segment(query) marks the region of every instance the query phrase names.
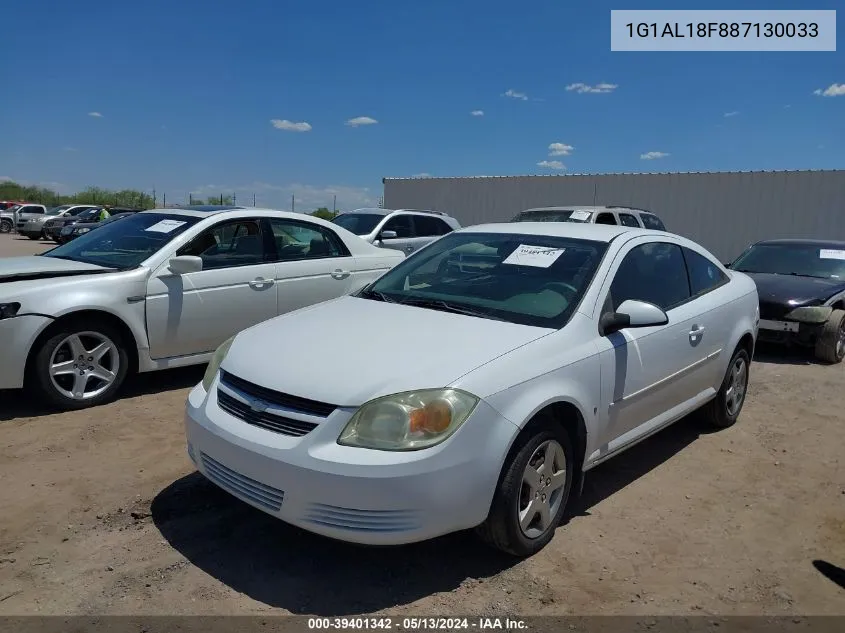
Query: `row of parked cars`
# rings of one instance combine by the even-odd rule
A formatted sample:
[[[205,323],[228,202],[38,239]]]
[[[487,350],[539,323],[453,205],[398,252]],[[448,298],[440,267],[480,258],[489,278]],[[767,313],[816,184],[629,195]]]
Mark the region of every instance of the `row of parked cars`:
[[[37,204],[19,203],[0,211],[0,232],[8,233],[14,230],[18,233],[33,240],[48,239],[60,244],[69,241],[98,227],[104,223],[113,221],[142,210],[105,205],[69,204],[48,208],[44,205]]]
[[[282,211],[229,207],[144,210],[37,256],[0,259],[0,338],[6,362],[0,365],[0,388],[32,387],[39,398],[63,409],[81,409],[112,399],[129,374],[207,362],[205,376],[187,397],[185,423],[188,456],[204,476],[239,499],[301,528],[347,541],[372,544],[409,543],[472,527],[495,548],[523,557],[544,548],[583,483],[586,472],[695,410],[717,429],[734,425],[744,405],[755,342],[763,330],[811,342],[826,360],[837,363],[845,353],[845,269],[845,244],[789,241],[756,243],[728,267],[692,240],[646,224],[654,213],[618,207],[571,207],[520,214],[514,222],[462,227],[449,215],[423,210],[360,209],[329,221]],[[787,279],[777,300],[765,289],[769,279]],[[384,347],[404,349],[402,354],[379,354]]]

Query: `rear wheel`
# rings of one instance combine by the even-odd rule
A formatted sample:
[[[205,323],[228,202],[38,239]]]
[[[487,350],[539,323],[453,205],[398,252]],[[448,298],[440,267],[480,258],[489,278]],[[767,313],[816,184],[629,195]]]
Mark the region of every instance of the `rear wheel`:
[[[122,336],[119,331],[105,323],[86,324],[70,322],[53,333],[38,349],[32,363],[31,386],[53,406],[63,410],[81,409],[105,403],[115,395],[126,377],[129,359]]]
[[[565,512],[571,489],[575,464],[574,451],[568,434],[551,421],[528,432],[517,449],[510,456],[495,494],[487,520],[476,529],[480,537],[493,547],[514,555],[523,557],[532,555],[547,545],[551,539]]]
[[[739,348],[735,352],[731,360],[717,396],[705,405],[704,414],[709,424],[717,428],[727,428],[735,424],[745,402],[750,370],[750,359],[747,351],[743,348]]]
[[[816,357],[825,362],[832,363],[840,363],[845,357],[845,310],[838,309],[833,311],[824,325],[815,345],[815,353]]]

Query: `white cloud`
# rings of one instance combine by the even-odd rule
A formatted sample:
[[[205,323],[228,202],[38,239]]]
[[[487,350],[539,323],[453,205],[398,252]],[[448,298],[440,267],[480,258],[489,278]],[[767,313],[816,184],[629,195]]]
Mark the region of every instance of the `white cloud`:
[[[481,117],[485,115],[483,110],[474,110],[470,112],[471,116],[477,117]]]
[[[93,111],[88,113],[88,116],[97,118],[101,118],[104,116],[99,112]]]
[[[724,117],[728,118],[729,117],[733,117],[739,114],[739,111],[732,111],[724,113]]]
[[[820,89],[815,90],[813,94],[820,96],[830,97],[839,96],[845,96],[845,83],[841,84],[833,83],[824,90]]]
[[[649,151],[651,152],[644,153],[640,155],[640,158],[644,160],[650,160],[663,158],[669,156],[670,154],[665,152],[657,151]]]
[[[573,146],[562,143],[557,142],[555,143],[551,143],[548,147],[549,152],[549,156],[565,156],[570,155],[575,148]]]
[[[555,170],[565,170],[566,168],[564,164],[560,161],[556,160],[548,161],[550,160],[544,160],[537,163],[538,166],[547,168]]]
[[[70,146],[67,146],[63,148],[63,151],[70,152],[74,152],[79,151],[75,148]]]
[[[566,86],[566,91],[574,91],[579,94],[588,93],[611,93],[619,86],[616,84],[604,83],[600,83],[592,86],[584,83],[578,82]]]
[[[411,177],[416,178],[431,178],[432,176],[431,174],[426,172],[422,172],[422,173],[415,174]]]
[[[293,122],[288,120],[272,119],[270,122],[274,128],[287,131],[302,132],[307,132],[312,130],[312,126],[306,122]]]
[[[529,97],[524,93],[515,91],[512,89],[508,89],[502,96],[520,100],[527,101]]]
[[[352,127],[358,127],[360,126],[377,124],[379,122],[375,119],[367,116],[360,116],[358,117],[352,118],[346,121],[345,125]]]

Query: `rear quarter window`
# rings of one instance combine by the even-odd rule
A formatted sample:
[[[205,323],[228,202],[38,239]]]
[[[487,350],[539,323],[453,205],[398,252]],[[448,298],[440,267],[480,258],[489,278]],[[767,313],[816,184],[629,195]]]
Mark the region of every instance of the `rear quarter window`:
[[[645,228],[654,230],[665,231],[666,229],[664,223],[656,215],[648,213],[641,213],[640,216],[642,221]]]

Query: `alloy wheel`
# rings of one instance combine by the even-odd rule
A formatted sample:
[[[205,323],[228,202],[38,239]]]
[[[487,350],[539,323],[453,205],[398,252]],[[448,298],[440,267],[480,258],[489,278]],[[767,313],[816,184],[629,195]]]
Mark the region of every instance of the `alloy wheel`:
[[[742,406],[746,394],[748,377],[748,367],[744,358],[740,357],[735,359],[730,371],[730,377],[727,389],[725,395],[726,407],[728,414],[732,417],[737,415]]]
[[[69,335],[56,346],[50,358],[49,369],[51,383],[56,390],[66,397],[75,400],[87,400],[102,394],[116,381],[120,367],[120,357],[118,349],[114,342],[102,333],[91,331],[84,331]]]
[[[567,477],[567,467],[565,453],[562,447],[556,440],[551,439],[540,444],[529,459],[523,474],[518,504],[518,518],[521,531],[529,539],[539,538],[548,531],[561,506]]]

